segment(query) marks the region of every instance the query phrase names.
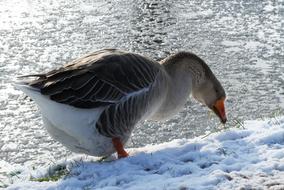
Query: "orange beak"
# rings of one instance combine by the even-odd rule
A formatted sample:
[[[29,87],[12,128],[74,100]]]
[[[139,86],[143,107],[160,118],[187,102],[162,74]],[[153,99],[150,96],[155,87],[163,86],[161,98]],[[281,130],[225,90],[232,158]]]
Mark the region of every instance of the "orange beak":
[[[225,106],[224,101],[225,103],[225,98],[220,98],[222,99],[217,100],[213,106],[212,110],[213,110],[215,114],[219,117],[222,123],[225,124],[227,120],[226,114],[225,111]]]

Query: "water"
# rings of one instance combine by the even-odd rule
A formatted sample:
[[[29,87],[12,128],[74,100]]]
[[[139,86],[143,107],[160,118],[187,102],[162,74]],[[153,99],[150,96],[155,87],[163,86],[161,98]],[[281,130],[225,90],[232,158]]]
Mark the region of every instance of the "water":
[[[11,84],[14,77],[18,75],[42,72],[58,67],[65,63],[86,53],[103,48],[117,48],[143,54],[157,60],[164,58],[173,52],[184,50],[192,51],[204,59],[210,66],[226,90],[228,97],[226,103],[229,121],[228,126],[235,126],[234,121],[273,116],[277,112],[284,109],[284,30],[280,23],[284,18],[284,0],[266,1],[224,1],[220,0],[202,1],[172,1],[146,1],[142,0],[134,1],[40,1],[0,0],[0,130],[0,158],[10,163],[45,163],[71,155],[66,149],[51,139],[42,126],[40,115],[35,105],[19,91],[15,90]],[[203,135],[207,131],[214,131],[219,124],[218,119],[213,115],[208,114],[208,109],[194,101],[189,101],[181,112],[173,118],[165,122],[144,122],[138,125],[128,146],[133,147],[141,146],[152,143],[159,143],[178,138],[189,138],[199,135]]]

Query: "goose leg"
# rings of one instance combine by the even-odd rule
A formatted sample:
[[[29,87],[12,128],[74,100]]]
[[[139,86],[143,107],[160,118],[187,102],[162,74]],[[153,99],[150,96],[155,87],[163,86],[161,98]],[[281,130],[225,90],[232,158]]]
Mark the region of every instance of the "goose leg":
[[[128,153],[125,151],[122,143],[120,139],[121,138],[116,137],[111,139],[113,140],[112,141],[113,145],[117,152],[118,158],[121,158],[128,157]]]

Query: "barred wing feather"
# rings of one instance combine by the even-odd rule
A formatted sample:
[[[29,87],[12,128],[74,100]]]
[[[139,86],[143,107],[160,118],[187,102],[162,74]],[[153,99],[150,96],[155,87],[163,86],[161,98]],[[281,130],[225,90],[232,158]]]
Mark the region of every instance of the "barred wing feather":
[[[41,93],[50,97],[50,99],[59,103],[67,104],[78,108],[89,109],[101,107],[105,108],[98,120],[96,126],[100,133],[108,137],[121,136],[131,132],[132,129],[145,113],[150,103],[149,102],[153,93],[152,89],[160,69],[160,64],[137,54],[127,53],[114,50],[102,50],[78,59],[64,67],[39,76],[37,80],[32,81],[30,85],[36,88],[40,89]]]

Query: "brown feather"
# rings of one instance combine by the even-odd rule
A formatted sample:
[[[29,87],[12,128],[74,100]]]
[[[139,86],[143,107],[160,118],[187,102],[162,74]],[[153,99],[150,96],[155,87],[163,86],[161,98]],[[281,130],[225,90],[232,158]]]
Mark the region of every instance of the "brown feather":
[[[101,50],[85,56],[69,63],[63,67],[44,74],[27,75],[27,77],[39,77],[39,78],[29,82],[29,85],[39,89],[43,95],[47,95],[53,100],[57,102],[71,105],[80,108],[93,108],[117,103],[128,94],[150,86],[154,81],[160,66],[159,63],[146,58],[140,55],[131,53],[124,52],[112,49],[107,50]]]

